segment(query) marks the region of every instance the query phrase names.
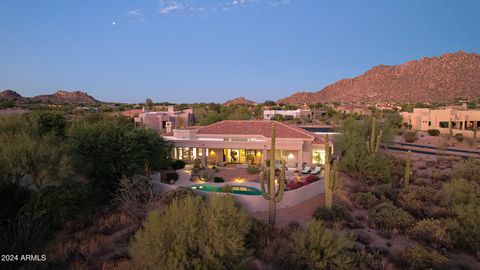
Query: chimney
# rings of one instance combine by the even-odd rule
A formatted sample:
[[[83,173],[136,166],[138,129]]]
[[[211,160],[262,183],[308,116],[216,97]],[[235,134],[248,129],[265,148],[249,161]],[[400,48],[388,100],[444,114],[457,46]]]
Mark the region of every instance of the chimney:
[[[174,106],[172,105],[170,105],[166,108],[168,108],[167,111],[168,109],[168,113],[172,113],[173,115],[174,111]]]
[[[462,109],[465,109],[465,111],[468,107],[467,103],[465,102],[463,103],[462,104]]]
[[[167,121],[165,125],[166,131],[166,133],[168,133],[172,132],[172,122],[168,121],[168,123]]]
[[[146,107],[144,105],[142,108],[142,112],[145,113],[146,111]]]

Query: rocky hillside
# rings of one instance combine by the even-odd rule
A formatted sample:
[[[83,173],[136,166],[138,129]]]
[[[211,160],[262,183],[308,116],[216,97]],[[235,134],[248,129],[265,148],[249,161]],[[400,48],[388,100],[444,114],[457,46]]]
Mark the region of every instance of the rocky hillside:
[[[16,92],[12,90],[8,89],[0,92],[0,100],[21,100],[24,98],[21,95]]]
[[[99,101],[94,98],[86,93],[81,91],[73,91],[71,92],[67,91],[61,90],[49,95],[41,95],[33,97],[33,100],[45,102],[57,103],[61,104],[62,103],[83,103],[87,104],[98,103]]]
[[[441,56],[410,61],[400,65],[392,66],[379,65],[357,77],[349,79],[344,79],[332,84],[317,92],[298,92],[277,102],[283,103],[290,103],[297,104],[319,102],[331,102],[335,101],[346,102],[381,102],[385,101],[402,102],[447,102],[458,98],[469,99],[480,98],[480,54],[460,52],[448,53]]]
[[[229,100],[222,104],[226,106],[234,104],[241,104],[250,105],[257,104],[253,101],[247,100],[247,99],[243,97],[238,97],[240,98],[234,98],[236,99]]]

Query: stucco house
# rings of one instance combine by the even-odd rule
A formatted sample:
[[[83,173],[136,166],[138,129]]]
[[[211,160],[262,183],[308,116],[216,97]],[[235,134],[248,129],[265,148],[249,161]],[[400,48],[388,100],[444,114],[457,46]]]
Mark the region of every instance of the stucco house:
[[[146,126],[153,129],[163,132],[171,132],[172,128],[186,127],[190,126],[194,120],[193,109],[188,109],[179,111],[175,111],[174,106],[168,106],[166,111],[153,111],[155,112],[144,111],[134,118],[135,126]]]
[[[437,109],[421,108],[414,108],[412,112],[400,112],[404,123],[411,125],[413,130],[420,130],[437,129],[444,134],[448,133],[449,127],[449,123],[451,120],[451,126],[455,133],[460,131],[466,135],[471,135],[473,129],[480,128],[480,110],[470,110],[466,108],[466,106],[461,107],[455,106]]]
[[[266,120],[226,120],[206,126],[198,126],[181,129],[175,129],[171,132],[162,135],[165,140],[173,143],[174,147],[173,154],[174,158],[189,161],[200,159],[203,166],[210,164],[222,165],[231,163],[236,164],[260,164],[269,159],[270,153],[271,130],[272,123],[276,123],[276,146],[277,156],[286,161],[287,167],[301,169],[304,164],[311,166],[324,163],[324,137],[297,127],[278,122]],[[333,151],[332,143],[329,148]]]

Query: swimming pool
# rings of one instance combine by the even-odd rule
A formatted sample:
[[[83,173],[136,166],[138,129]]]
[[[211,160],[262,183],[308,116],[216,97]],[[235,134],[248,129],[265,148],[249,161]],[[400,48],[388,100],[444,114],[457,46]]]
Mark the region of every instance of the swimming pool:
[[[201,184],[197,185],[195,185],[188,187],[194,190],[197,190],[207,192],[213,192],[230,193],[244,195],[262,195],[262,192],[258,189],[254,187],[246,186],[231,185],[227,186],[216,186]]]

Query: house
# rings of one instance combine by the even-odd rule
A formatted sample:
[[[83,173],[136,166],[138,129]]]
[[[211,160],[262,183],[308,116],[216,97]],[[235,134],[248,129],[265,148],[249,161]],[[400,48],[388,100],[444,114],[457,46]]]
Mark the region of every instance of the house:
[[[334,110],[341,113],[348,114],[369,115],[373,114],[372,113],[372,111],[368,105],[348,104],[344,104],[346,105],[339,105],[334,107]]]
[[[137,117],[134,118],[135,126],[146,126],[159,131],[166,132],[171,132],[172,128],[188,127],[193,123],[194,117],[193,113],[193,109],[188,109],[179,111],[175,111],[173,106],[168,106],[167,111],[160,111],[150,112],[146,111],[139,113]]]
[[[437,129],[444,134],[448,133],[449,129],[449,122],[451,122],[451,127],[457,134],[459,130],[466,135],[473,135],[472,129],[480,128],[480,110],[470,110],[465,107],[467,106],[458,107],[460,106],[453,106],[438,109],[420,108],[414,108],[412,112],[401,112],[400,115],[402,116],[403,122],[411,126],[412,129],[419,130]]]
[[[299,109],[295,110],[263,110],[264,120],[270,120],[277,114],[281,115],[284,117],[293,119],[294,118],[300,118],[309,119],[313,118],[313,114],[311,110],[309,109]]]
[[[273,123],[276,123],[276,146],[277,156],[286,161],[287,167],[301,169],[304,164],[311,166],[324,163],[324,137],[297,127],[274,121],[266,120],[225,120],[211,125],[200,127],[190,127],[182,129],[175,129],[170,133],[162,134],[163,138],[174,145],[173,154],[174,158],[189,161],[200,159],[203,166],[210,164],[222,165],[230,163],[237,164],[247,164],[260,165],[270,157],[271,128]],[[331,149],[333,152],[333,146],[330,142]]]

